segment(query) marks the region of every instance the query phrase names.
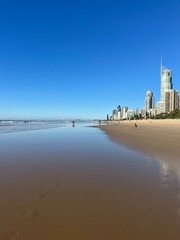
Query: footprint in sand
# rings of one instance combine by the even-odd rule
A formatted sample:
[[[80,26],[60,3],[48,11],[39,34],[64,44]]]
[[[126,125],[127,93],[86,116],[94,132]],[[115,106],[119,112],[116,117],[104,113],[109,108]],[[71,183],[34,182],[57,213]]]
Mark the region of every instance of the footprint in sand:
[[[60,186],[61,185],[57,182],[58,183],[55,183],[56,188],[59,188]]]
[[[43,193],[37,196],[39,197],[36,197],[40,200],[44,200],[43,199],[47,198],[48,194],[47,193]]]
[[[18,239],[20,235],[19,231],[8,231],[10,232],[6,232],[4,235],[0,236],[0,240],[18,240]]]
[[[18,215],[19,218],[28,217],[36,218],[37,217],[40,215],[39,211],[36,209],[31,210],[33,211],[29,210],[23,209],[25,210],[20,211]]]
[[[30,215],[32,218],[36,218],[40,215],[38,210],[36,209],[32,210],[32,212],[30,214]]]
[[[18,217],[22,218],[28,215],[28,210],[24,209],[20,211],[18,215]]]

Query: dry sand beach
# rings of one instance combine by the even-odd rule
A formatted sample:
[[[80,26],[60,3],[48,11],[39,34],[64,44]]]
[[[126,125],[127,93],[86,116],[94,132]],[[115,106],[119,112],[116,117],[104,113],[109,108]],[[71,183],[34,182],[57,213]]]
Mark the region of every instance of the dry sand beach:
[[[110,122],[110,125],[102,125],[100,128],[108,134],[108,136],[114,140],[119,142],[124,145],[142,152],[149,155],[165,161],[173,168],[178,172],[180,177],[180,120],[135,120],[131,121],[120,121],[119,123],[115,122]],[[137,124],[137,128],[135,128],[135,123]]]

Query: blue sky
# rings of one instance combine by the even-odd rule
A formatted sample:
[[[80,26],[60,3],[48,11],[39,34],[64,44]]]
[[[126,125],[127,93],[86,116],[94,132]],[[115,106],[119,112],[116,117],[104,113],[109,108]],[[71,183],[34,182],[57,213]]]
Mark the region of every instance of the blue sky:
[[[0,119],[25,119],[40,118],[51,119],[74,118],[103,118],[120,104],[121,106],[126,105],[130,108],[143,107],[146,90],[152,90],[155,96],[155,100],[159,101],[160,89],[160,57],[163,56],[163,62],[165,66],[173,71],[173,81],[174,89],[180,89],[180,0],[148,0],[70,0],[5,0],[0,0]]]

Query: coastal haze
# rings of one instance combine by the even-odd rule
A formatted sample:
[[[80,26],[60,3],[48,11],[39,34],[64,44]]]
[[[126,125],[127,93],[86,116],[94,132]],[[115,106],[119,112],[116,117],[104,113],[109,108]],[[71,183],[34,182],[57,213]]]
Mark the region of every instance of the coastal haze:
[[[74,127],[68,125],[55,128],[0,134],[0,174],[1,178],[0,185],[1,196],[0,201],[0,240],[7,240],[18,239],[22,240],[51,239],[114,239],[150,239],[176,240],[180,237],[178,212],[179,204],[178,193],[179,189],[178,178],[175,173],[167,168],[167,163],[141,154],[113,142],[99,129],[78,124]]]

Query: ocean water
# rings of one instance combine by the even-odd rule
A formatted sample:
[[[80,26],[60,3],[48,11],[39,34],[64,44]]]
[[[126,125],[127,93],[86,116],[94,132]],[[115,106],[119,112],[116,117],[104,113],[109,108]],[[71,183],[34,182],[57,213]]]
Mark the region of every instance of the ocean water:
[[[15,130],[0,130],[5,133],[0,135],[0,240],[15,239],[25,240],[48,239],[56,240],[61,239],[86,240],[103,240],[136,239],[140,240],[149,239],[177,240],[180,236],[179,225],[179,187],[175,173],[171,171],[165,163],[140,154],[113,142],[98,128],[86,127],[89,123],[77,124],[73,128],[71,123],[51,123],[50,125],[30,128],[26,131],[21,126]]]
[[[39,130],[44,129],[55,128],[70,125],[72,125],[72,121],[66,120],[48,120],[50,121],[42,120],[26,120],[28,121],[22,120],[11,120],[13,121],[8,120],[6,121],[4,120],[0,121],[0,134],[3,133],[9,133],[23,131]],[[95,121],[80,121],[80,120],[75,123],[81,126],[87,126],[87,124],[95,125],[98,123]]]

